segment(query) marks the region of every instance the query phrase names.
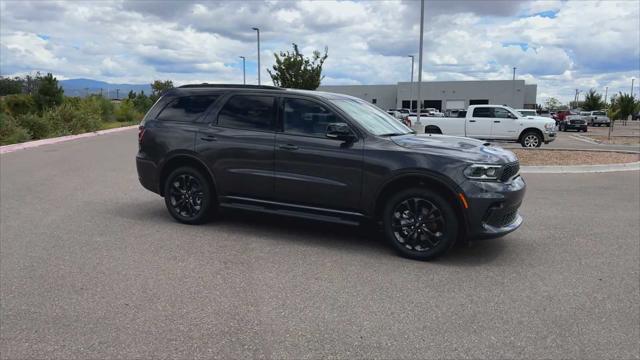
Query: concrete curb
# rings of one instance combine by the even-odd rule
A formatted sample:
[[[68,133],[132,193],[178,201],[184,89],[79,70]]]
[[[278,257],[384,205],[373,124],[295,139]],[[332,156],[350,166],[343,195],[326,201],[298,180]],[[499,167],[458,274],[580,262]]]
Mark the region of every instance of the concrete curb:
[[[636,171],[640,170],[640,160],[639,162],[616,164],[583,165],[551,166],[522,166],[519,172],[526,174],[546,173],[549,174],[561,174],[565,173],[569,174],[580,173],[603,173],[608,172],[631,171]]]
[[[623,153],[636,154],[640,154],[640,150],[629,150],[607,149],[585,149],[563,148],[544,148],[540,149],[536,148],[504,148],[508,150],[521,149],[527,151],[577,151],[600,152],[612,152]]]
[[[30,148],[70,141],[78,139],[98,136],[137,128],[138,125],[129,126],[93,132],[75,135],[71,135],[53,138],[38,140],[15,144],[0,146],[0,154],[4,154]]]

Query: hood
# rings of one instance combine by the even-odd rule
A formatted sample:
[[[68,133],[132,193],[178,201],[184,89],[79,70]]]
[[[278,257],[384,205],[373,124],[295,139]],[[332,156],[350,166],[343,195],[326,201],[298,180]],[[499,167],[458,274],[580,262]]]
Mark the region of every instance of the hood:
[[[488,163],[506,163],[516,161],[517,157],[511,152],[500,147],[491,145],[490,143],[470,138],[443,135],[429,134],[422,134],[418,135],[409,135],[393,137],[392,139],[397,145],[423,153],[428,154],[445,156],[471,162]]]

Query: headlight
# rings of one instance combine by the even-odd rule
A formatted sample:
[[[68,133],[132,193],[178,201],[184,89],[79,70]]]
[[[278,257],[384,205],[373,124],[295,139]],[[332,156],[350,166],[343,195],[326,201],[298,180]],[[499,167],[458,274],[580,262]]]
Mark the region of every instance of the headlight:
[[[465,169],[464,174],[467,178],[475,180],[496,180],[500,178],[502,171],[502,166],[500,165],[474,164],[472,164]]]
[[[553,123],[546,123],[544,126],[546,130],[554,130],[555,128],[555,124]]]

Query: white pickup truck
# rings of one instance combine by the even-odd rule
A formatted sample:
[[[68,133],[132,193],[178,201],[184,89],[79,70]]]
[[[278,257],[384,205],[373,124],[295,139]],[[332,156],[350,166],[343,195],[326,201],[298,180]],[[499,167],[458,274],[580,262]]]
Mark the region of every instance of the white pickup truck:
[[[536,116],[524,116],[510,107],[501,105],[472,105],[467,109],[465,117],[420,117],[422,128],[417,130],[415,126],[417,116],[409,116],[405,119],[405,123],[420,132],[423,128],[425,133],[463,136],[486,140],[498,140],[513,141],[521,143],[523,147],[540,147],[543,142],[547,144],[555,139],[556,132],[555,127],[555,121],[549,118]]]

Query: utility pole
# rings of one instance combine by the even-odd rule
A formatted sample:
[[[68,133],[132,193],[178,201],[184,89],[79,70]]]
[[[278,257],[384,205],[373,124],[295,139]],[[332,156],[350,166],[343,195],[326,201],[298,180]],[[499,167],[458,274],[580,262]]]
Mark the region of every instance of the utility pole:
[[[418,85],[417,112],[417,120],[414,125],[414,129],[418,134],[422,125],[420,120],[421,102],[422,94],[421,96],[422,74],[423,52],[423,43],[424,21],[424,0],[421,0],[420,32],[419,55],[419,62]]]
[[[516,71],[517,68],[515,67],[513,67],[513,81],[515,81],[515,77]]]
[[[259,28],[255,27],[251,28],[256,31],[257,31],[257,48],[258,54],[257,58],[258,68],[257,70],[258,74],[258,85],[262,84],[261,83],[260,76],[261,69],[260,68],[260,32]]]
[[[104,96],[103,95],[103,88],[100,88],[100,97]]]
[[[635,78],[632,78],[631,89],[631,95],[633,98],[634,90],[634,82]]]
[[[605,95],[604,99],[605,109],[609,108],[608,107],[607,101],[608,91],[608,87],[609,86],[605,87]]]
[[[516,67],[513,67],[513,71],[512,86],[512,99],[511,106],[515,108],[519,107],[515,105],[515,96],[516,88],[515,81]]]
[[[116,100],[119,100],[119,90],[121,89],[116,89]]]
[[[411,76],[410,95],[410,103],[409,108],[411,111],[412,107],[413,96],[414,86],[413,80],[414,76],[414,55],[409,55],[407,56],[411,58]]]
[[[247,85],[246,84],[246,70],[245,63],[246,59],[245,56],[239,56],[239,58],[242,58],[243,66],[243,84]]]

